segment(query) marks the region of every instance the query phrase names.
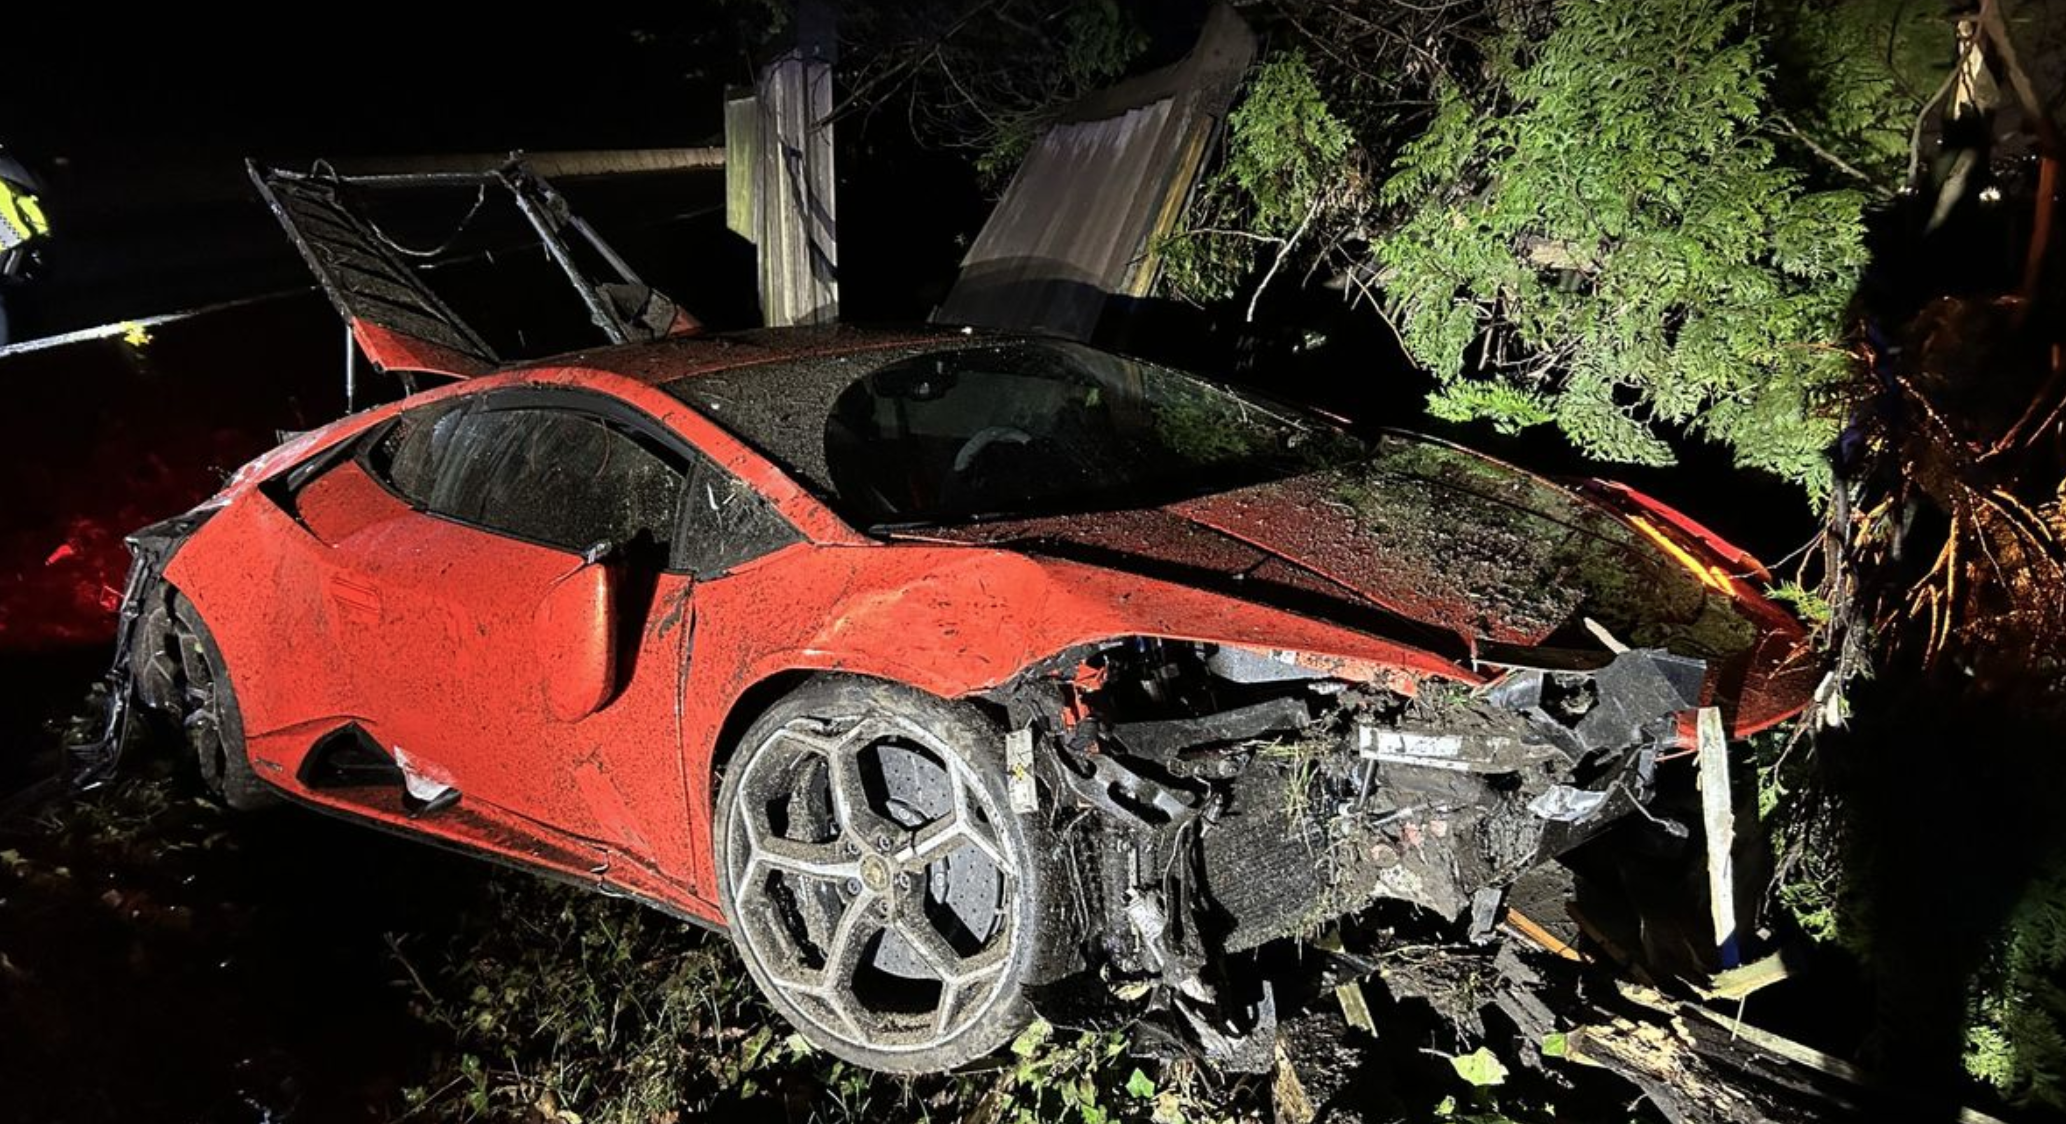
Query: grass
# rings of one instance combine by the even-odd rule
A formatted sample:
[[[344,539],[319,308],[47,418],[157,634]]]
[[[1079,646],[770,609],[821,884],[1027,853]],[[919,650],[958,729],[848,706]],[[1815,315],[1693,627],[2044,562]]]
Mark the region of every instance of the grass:
[[[780,1118],[826,1122],[967,1120],[991,1124],[1245,1121],[1263,1118],[1260,1100],[1224,1102],[1193,1067],[1132,1057],[1125,1033],[1034,1025],[997,1064],[961,1074],[899,1079],[854,1067],[812,1047],[766,1007],[725,941],[642,907],[515,875],[495,874],[482,915],[442,947],[416,948],[397,940],[392,953],[412,983],[412,1010],[450,1042],[434,1056],[425,1079],[405,1090],[409,1119],[442,1121],[529,1120],[584,1124],[672,1124],[683,1119]]]

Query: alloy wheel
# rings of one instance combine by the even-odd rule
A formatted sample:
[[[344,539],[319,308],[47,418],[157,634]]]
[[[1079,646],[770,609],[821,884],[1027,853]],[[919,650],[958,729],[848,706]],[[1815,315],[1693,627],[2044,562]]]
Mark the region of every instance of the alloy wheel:
[[[903,1053],[936,1049],[960,1035],[1000,999],[1015,951],[1015,895],[1021,891],[1021,863],[1010,852],[993,799],[964,756],[915,723],[892,715],[864,714],[841,718],[799,717],[776,728],[739,762],[723,851],[739,944],[810,1030],[870,1051]]]

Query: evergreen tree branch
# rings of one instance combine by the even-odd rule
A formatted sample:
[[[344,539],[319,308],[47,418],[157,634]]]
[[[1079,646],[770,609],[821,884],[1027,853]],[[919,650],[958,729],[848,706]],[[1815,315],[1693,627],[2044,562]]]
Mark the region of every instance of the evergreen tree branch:
[[[1257,285],[1251,297],[1246,314],[1246,321],[1252,323],[1261,297],[1285,261],[1304,235],[1321,208],[1322,199],[1316,195],[1298,226],[1289,237],[1282,242],[1273,258],[1267,271]]]
[[[1775,113],[1770,117],[1782,130],[1817,156],[1833,167],[1865,185],[1881,198],[1892,198],[1895,193],[1879,183],[1874,178],[1815,141],[1784,115]]]

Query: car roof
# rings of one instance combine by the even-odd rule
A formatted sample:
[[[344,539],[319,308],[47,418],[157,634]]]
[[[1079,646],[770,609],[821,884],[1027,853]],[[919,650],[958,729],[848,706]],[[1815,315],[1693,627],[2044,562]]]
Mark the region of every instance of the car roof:
[[[506,370],[529,370],[579,368],[602,371],[652,385],[725,370],[814,356],[846,354],[960,339],[995,341],[1019,337],[965,328],[934,326],[898,327],[866,327],[838,324],[755,329],[733,332],[688,335],[655,341],[587,349],[515,364]]]

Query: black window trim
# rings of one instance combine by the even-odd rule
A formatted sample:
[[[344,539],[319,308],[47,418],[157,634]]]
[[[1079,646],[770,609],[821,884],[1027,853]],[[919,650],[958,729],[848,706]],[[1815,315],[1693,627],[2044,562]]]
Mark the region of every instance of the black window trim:
[[[454,411],[468,408],[464,399],[447,399],[406,409],[370,427],[351,441],[350,461],[391,496],[412,510],[422,514],[433,514],[425,503],[403,493],[384,472],[372,463],[371,454],[402,421],[411,415],[424,414],[436,409]]]
[[[714,573],[702,574],[687,564],[684,537],[689,525],[687,515],[699,464],[722,474],[756,495],[760,493],[692,443],[643,410],[607,393],[579,388],[529,385],[488,390],[410,407],[372,427],[349,443],[353,448],[349,458],[336,458],[330,467],[350,461],[389,494],[415,512],[507,540],[520,542],[580,558],[582,550],[527,537],[436,510],[401,493],[370,461],[370,451],[408,415],[440,410],[493,412],[520,409],[549,409],[588,417],[659,448],[674,458],[682,471],[683,486],[667,560],[659,572],[704,581],[726,573],[807,538],[762,495],[762,509],[790,533],[790,541],[763,554],[739,560]],[[327,467],[314,475],[327,474]]]

